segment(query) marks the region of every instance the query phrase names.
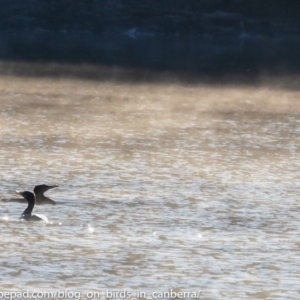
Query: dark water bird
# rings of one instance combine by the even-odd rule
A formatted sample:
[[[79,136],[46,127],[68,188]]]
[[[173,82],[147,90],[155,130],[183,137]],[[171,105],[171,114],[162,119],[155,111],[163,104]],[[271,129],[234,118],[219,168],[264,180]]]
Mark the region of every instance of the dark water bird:
[[[53,200],[45,196],[44,193],[50,189],[52,189],[56,187],[58,187],[58,185],[53,185],[49,186],[49,185],[44,184],[42,185],[38,185],[34,187],[35,200],[35,204],[37,205],[41,205],[46,204],[56,205],[56,202]],[[26,200],[23,198],[12,198],[8,199],[1,199],[1,201],[5,202],[9,202],[26,203]]]
[[[27,207],[22,214],[20,218],[21,220],[32,221],[43,221],[48,222],[48,218],[43,215],[32,214],[33,209],[35,204],[35,195],[31,192],[27,191],[21,192],[17,191],[17,193],[23,197],[28,202],[28,206]]]

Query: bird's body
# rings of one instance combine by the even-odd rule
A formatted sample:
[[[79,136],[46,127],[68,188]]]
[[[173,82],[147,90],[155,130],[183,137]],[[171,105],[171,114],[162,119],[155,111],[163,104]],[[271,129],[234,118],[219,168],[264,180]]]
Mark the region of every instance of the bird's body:
[[[50,189],[52,189],[56,187],[58,187],[58,185],[54,185],[50,186],[44,184],[42,185],[38,185],[34,187],[35,200],[35,204],[37,205],[41,205],[46,204],[56,205],[56,202],[53,200],[45,196],[44,193]],[[9,202],[26,203],[26,200],[23,198],[11,198],[9,199],[1,199],[2,202]]]
[[[35,204],[35,195],[31,192],[27,191],[21,192],[16,192],[23,197],[28,202],[28,206],[27,207],[22,214],[20,218],[21,220],[30,221],[43,221],[48,222],[48,218],[43,215],[38,215],[32,214],[33,209]]]
[[[25,214],[27,215],[22,214],[20,218],[21,220],[32,221],[43,221],[48,222],[48,220],[46,216],[37,214],[31,215],[29,215]]]

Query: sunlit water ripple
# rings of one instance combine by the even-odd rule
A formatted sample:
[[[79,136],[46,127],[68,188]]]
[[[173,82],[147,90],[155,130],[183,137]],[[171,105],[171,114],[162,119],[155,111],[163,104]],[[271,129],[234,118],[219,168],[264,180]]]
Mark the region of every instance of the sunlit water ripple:
[[[299,237],[300,219],[298,200],[300,162],[299,158],[300,120],[297,110],[280,113],[256,103],[261,99],[258,91],[249,96],[249,89],[217,89],[217,97],[213,88],[184,87],[150,86],[135,87],[68,81],[55,84],[37,80],[21,85],[23,78],[19,82],[19,88],[2,86],[0,96],[3,101],[0,124],[1,146],[0,151],[1,197],[11,197],[15,189],[32,189],[34,185],[42,183],[58,183],[60,187],[47,192],[57,202],[57,206],[36,206],[35,211],[46,215],[51,222],[39,224],[18,221],[25,205],[17,203],[2,203],[0,210],[1,241],[0,245],[1,289],[8,291],[31,289],[36,290],[66,289],[85,292],[106,289],[120,289],[154,291],[173,289],[192,291],[201,290],[201,299],[300,299]],[[211,107],[209,102],[217,98],[226,102],[222,107]],[[233,98],[233,106],[227,107],[229,97]],[[270,99],[277,92],[268,91]],[[176,96],[177,88],[182,92]]]

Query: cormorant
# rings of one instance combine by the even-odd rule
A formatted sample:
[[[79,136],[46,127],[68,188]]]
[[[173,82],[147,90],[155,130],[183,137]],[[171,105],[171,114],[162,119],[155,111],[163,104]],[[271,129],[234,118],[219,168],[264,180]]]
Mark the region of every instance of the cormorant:
[[[56,202],[53,200],[45,196],[44,193],[50,189],[52,189],[56,187],[58,187],[58,185],[54,185],[50,186],[43,184],[44,185],[39,185],[35,186],[33,191],[34,191],[36,201],[35,202],[36,205],[47,204],[56,205]],[[1,201],[6,202],[11,202],[26,203],[26,200],[23,198],[12,198],[8,199],[1,199]]]
[[[48,218],[43,215],[36,215],[32,214],[32,211],[34,207],[35,203],[35,195],[31,192],[27,191],[21,192],[17,191],[18,194],[25,198],[28,203],[28,205],[27,207],[22,214],[20,218],[21,220],[32,221],[39,221],[44,220],[42,221],[48,222]]]

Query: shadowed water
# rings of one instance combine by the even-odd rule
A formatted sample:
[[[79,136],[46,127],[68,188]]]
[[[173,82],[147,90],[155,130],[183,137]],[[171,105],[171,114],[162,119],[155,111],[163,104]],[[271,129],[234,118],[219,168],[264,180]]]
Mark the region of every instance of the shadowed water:
[[[300,122],[299,92],[265,86],[257,87],[233,86],[191,86],[176,84],[142,84],[136,85],[65,79],[31,79],[6,76],[0,80],[0,135],[1,143],[0,154],[1,198],[14,197],[14,190],[32,189],[35,184],[59,184],[58,188],[48,191],[46,195],[58,202],[57,206],[35,206],[35,212],[46,215],[50,222],[46,224],[23,222],[18,220],[25,207],[19,203],[1,203],[0,210],[1,241],[0,245],[1,289],[7,291],[68,289],[82,292],[82,298],[89,291],[101,291],[105,289],[129,289],[134,299],[138,290],[147,291],[149,299],[152,292],[173,289],[185,291],[201,291],[200,299],[298,299],[300,294],[299,239],[300,219],[298,199],[299,189],[299,156]]]

